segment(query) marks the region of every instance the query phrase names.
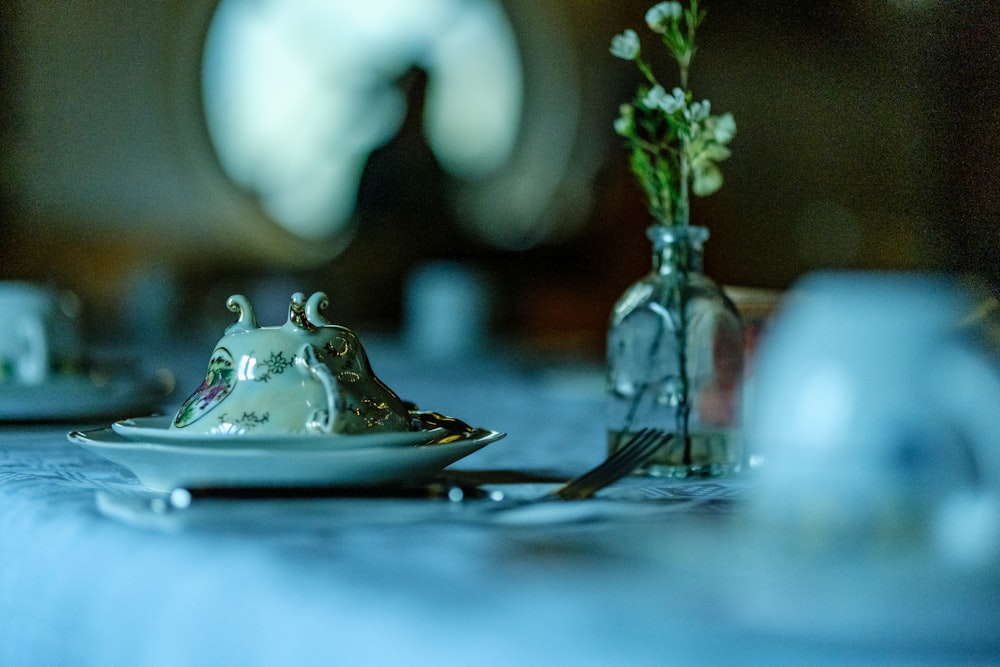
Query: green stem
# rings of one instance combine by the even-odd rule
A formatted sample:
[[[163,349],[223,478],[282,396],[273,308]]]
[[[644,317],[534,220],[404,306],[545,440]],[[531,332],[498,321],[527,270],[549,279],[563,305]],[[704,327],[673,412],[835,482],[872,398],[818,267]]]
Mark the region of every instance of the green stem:
[[[639,57],[636,57],[635,61],[637,66],[640,71],[651,85],[655,86],[659,84],[649,65]]]
[[[682,149],[678,159],[680,168],[679,189],[679,193],[678,200],[675,212],[674,222],[675,226],[686,226],[690,223],[689,192],[690,168],[686,152],[686,146],[687,140],[682,137]]]
[[[690,389],[688,381],[687,360],[687,332],[688,325],[686,308],[688,296],[688,278],[686,270],[682,270],[679,284],[677,288],[679,292],[678,301],[679,322],[675,332],[678,355],[678,368],[681,387],[680,403],[677,407],[676,420],[676,435],[683,445],[682,462],[684,466],[690,466],[692,462],[692,445],[689,431],[690,409]]]

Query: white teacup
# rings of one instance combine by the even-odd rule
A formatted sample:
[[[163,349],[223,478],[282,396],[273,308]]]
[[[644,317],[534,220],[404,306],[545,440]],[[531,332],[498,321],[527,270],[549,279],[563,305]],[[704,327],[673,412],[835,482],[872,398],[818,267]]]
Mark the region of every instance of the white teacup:
[[[53,372],[71,372],[79,366],[81,350],[77,317],[78,307],[75,298],[29,282],[9,281],[0,283],[0,381],[31,385],[44,384]]]
[[[788,527],[807,531],[812,540],[825,533],[829,537],[929,531],[959,498],[977,498],[975,506],[995,507],[1000,495],[1000,364],[975,331],[962,326],[976,306],[970,294],[950,279],[924,274],[843,273],[813,274],[797,284],[763,343],[746,396],[744,435],[746,448],[757,458],[761,485],[757,506],[763,517]],[[998,536],[999,525],[981,526],[984,545]]]
[[[242,295],[231,296],[226,305],[239,315],[237,322],[228,327],[213,351],[205,379],[177,411],[170,428],[197,434],[217,435],[232,434],[345,434],[412,430],[413,424],[407,406],[375,376],[360,341],[349,329],[329,323],[320,311],[328,304],[326,295],[317,291],[306,301],[300,292],[292,295],[287,322],[279,327],[258,327],[251,303]]]

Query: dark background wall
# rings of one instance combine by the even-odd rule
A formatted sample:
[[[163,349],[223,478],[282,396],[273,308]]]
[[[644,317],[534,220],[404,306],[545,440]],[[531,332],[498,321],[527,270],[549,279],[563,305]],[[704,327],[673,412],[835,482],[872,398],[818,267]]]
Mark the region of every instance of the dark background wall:
[[[166,322],[181,323],[220,306],[227,293],[268,285],[331,292],[336,317],[349,324],[389,328],[398,326],[409,272],[430,259],[461,259],[480,268],[493,284],[498,331],[536,344],[599,354],[608,309],[619,292],[650,265],[644,230],[649,221],[611,128],[619,103],[631,96],[638,79],[633,67],[608,55],[609,38],[629,26],[648,36],[641,22],[648,2],[549,1],[544,23],[526,0],[504,2],[515,26],[534,49],[524,63],[532,100],[545,98],[544,75],[571,79],[580,97],[565,118],[575,124],[571,157],[544,215],[548,234],[514,247],[499,247],[460,224],[461,208],[447,204],[458,188],[431,160],[418,132],[404,132],[374,157],[361,188],[362,200],[351,237],[303,242],[275,227],[249,194],[230,184],[215,162],[199,114],[197,91],[200,48],[214,2],[62,2],[25,0],[3,4],[2,77],[0,277],[52,281],[81,294],[94,335],[120,335],[147,299],[162,299]],[[705,258],[708,273],[724,284],[784,288],[805,272],[825,268],[898,269],[943,268],[976,274],[997,289],[997,178],[995,164],[1000,134],[1000,10],[995,2],[710,0],[691,80],[696,96],[710,98],[716,111],[732,111],[739,127],[720,193],[694,203],[693,221],[712,230]],[[543,46],[549,28],[566,39],[548,53]],[[527,111],[550,114],[559,105],[538,103]]]

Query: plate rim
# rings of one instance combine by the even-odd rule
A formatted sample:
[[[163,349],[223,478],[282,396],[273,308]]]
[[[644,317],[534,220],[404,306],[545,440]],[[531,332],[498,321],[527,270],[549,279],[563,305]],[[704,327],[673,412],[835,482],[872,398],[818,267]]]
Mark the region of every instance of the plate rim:
[[[418,443],[406,448],[395,446],[375,446],[358,448],[326,447],[301,448],[248,446],[208,447],[178,442],[145,442],[128,439],[115,431],[109,426],[90,429],[69,431],[66,436],[70,441],[82,446],[122,451],[127,450],[139,450],[154,451],[174,454],[210,456],[260,455],[269,456],[323,456],[346,455],[367,450],[380,450],[387,453],[400,449],[440,449],[472,444],[490,444],[506,437],[508,433],[486,429],[477,429],[474,435],[459,436],[454,440],[434,443],[429,441]],[[445,432],[445,429],[433,429]]]
[[[166,415],[152,415],[116,420],[108,427],[125,440],[138,443],[161,444],[212,449],[239,449],[251,447],[288,450],[344,450],[377,447],[392,447],[415,446],[446,434],[448,430],[441,428],[355,434],[248,434],[212,435],[170,430],[168,426],[173,417]],[[136,422],[153,422],[148,427]]]
[[[496,441],[506,437],[507,433],[482,429],[456,440],[405,447],[374,447],[349,449],[211,448],[170,444],[142,443],[127,440],[108,427],[71,432],[66,435],[70,441],[130,471],[147,488],[165,490],[187,486],[218,486],[232,488],[265,486],[273,488],[326,486],[347,487],[401,482],[411,476],[427,473],[431,469],[440,470]],[[352,473],[340,473],[341,466]],[[366,471],[359,475],[359,467]]]

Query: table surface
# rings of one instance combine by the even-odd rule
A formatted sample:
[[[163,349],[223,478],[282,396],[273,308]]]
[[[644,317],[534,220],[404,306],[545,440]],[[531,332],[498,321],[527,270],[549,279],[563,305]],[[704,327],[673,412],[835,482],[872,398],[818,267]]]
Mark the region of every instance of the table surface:
[[[508,437],[456,463],[444,472],[505,496],[459,500],[371,497],[197,499],[183,510],[163,505],[161,496],[143,488],[129,471],[66,440],[67,431],[99,423],[7,424],[0,426],[0,662],[4,665],[544,664],[893,664],[1000,663],[1000,589],[996,572],[948,570],[922,551],[853,545],[817,549],[783,539],[749,511],[756,483],[750,473],[696,483],[631,477],[585,502],[523,503],[603,459],[602,382],[598,368],[516,362],[500,356],[449,366],[385,353],[380,376],[407,399],[481,426],[507,432]],[[165,411],[184,396],[172,396]]]

